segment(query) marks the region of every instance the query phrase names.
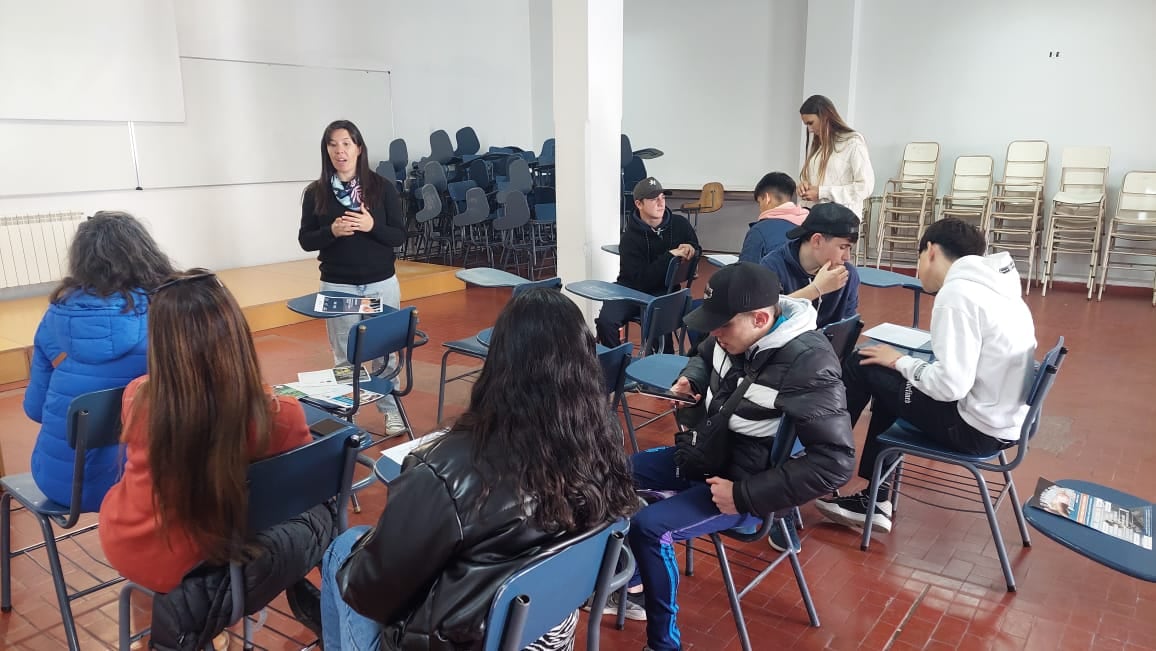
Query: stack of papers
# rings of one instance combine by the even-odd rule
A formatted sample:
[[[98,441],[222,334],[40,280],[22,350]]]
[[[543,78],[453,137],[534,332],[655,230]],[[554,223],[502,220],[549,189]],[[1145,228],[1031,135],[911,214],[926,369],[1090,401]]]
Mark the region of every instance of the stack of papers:
[[[300,382],[295,382],[274,386],[274,393],[278,395],[285,395],[309,402],[318,403],[322,406],[353,408],[353,391],[349,385],[337,383],[307,384]],[[384,397],[382,394],[364,389],[360,393],[360,401],[362,405],[371,403]]]
[[[404,460],[412,451],[437,439],[445,434],[447,430],[441,429],[408,442],[394,446],[381,452],[382,458],[377,465],[377,470],[387,482],[396,478],[401,472],[401,468]]]
[[[353,368],[350,366],[341,366],[331,369],[325,369],[316,371],[302,372],[298,373],[298,383],[309,385],[328,384],[351,384],[353,380]],[[360,369],[360,382],[367,382],[371,379],[364,367]]]
[[[863,336],[876,341],[911,350],[931,352],[931,338],[929,332],[914,328],[888,323],[882,323],[863,332]]]

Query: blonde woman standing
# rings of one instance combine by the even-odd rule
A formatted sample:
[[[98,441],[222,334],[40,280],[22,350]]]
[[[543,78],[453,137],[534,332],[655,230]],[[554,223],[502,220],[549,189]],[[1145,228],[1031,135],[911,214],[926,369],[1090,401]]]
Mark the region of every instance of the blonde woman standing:
[[[861,219],[864,201],[874,192],[875,179],[865,139],[845,123],[829,99],[820,95],[812,95],[800,107],[800,118],[807,128],[807,152],[798,187],[798,195],[803,206],[808,207],[817,203],[830,202],[841,204],[850,209]]]

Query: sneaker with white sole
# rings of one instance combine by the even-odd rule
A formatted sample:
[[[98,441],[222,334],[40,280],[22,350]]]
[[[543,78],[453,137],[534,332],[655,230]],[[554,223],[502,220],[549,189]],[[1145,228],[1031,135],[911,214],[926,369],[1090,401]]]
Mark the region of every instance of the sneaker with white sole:
[[[386,396],[380,400],[379,409],[384,418],[385,424],[385,433],[387,438],[395,437],[405,433],[408,429],[402,416],[395,400],[392,396]]]
[[[869,500],[866,490],[854,494],[840,497],[819,500],[815,503],[817,510],[828,519],[835,523],[854,528],[863,528],[868,520],[867,508]],[[874,532],[889,533],[892,527],[892,505],[890,501],[877,501],[874,512],[869,518]]]
[[[625,608],[625,618],[634,621],[646,621],[647,617],[644,602],[644,598],[643,593],[629,593],[628,591]],[[617,616],[619,608],[619,593],[616,592],[609,595],[603,611],[603,615]],[[582,607],[589,611],[591,604],[589,601]]]
[[[781,553],[787,551],[789,545],[797,553],[801,551],[801,542],[798,536],[794,515],[792,513],[787,516],[777,521],[772,527],[768,538],[768,542],[771,548]]]

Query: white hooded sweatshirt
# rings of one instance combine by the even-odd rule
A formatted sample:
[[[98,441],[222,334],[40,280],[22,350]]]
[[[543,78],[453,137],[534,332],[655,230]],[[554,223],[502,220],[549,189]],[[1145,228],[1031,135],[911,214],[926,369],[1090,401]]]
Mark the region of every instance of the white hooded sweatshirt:
[[[935,300],[931,323],[931,338],[935,361],[931,363],[909,356],[899,358],[895,367],[914,387],[932,399],[945,402],[958,401],[957,408],[963,420],[984,434],[1007,441],[1017,441],[1027,412],[1026,393],[1033,369],[1036,342],[1033,318],[1021,295],[1021,283],[1014,262],[1007,252],[986,256],[964,256],[953,263]]]

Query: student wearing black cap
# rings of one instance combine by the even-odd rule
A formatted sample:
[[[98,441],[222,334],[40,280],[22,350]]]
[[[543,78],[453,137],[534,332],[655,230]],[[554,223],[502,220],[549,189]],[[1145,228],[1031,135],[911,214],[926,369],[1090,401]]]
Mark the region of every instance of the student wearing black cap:
[[[860,219],[847,207],[833,203],[822,203],[813,207],[803,223],[787,233],[789,241],[765,256],[760,263],[777,274],[782,284],[783,291],[793,298],[801,298],[812,302],[818,312],[817,326],[821,328],[858,313],[859,274],[849,260],[859,236]]]
[[[702,252],[696,233],[686,218],[667,209],[663,187],[653,176],[638,182],[633,189],[634,209],[620,238],[620,272],[616,283],[655,296],[667,294],[666,275],[671,258],[676,257],[690,259]],[[621,343],[619,329],[630,319],[640,314],[640,305],[627,301],[608,301],[603,304],[596,321],[598,342],[608,347],[615,347]]]
[[[759,520],[831,492],[850,478],[854,461],[854,445],[838,359],[826,338],[815,327],[815,311],[808,301],[780,296],[776,274],[755,263],[742,262],[722,268],[709,279],[701,306],[685,317],[686,326],[710,333],[671,390],[696,397],[709,417],[716,418],[725,406],[731,415],[723,414],[709,435],[726,437],[723,455],[705,454],[689,431],[676,435],[676,445],[637,453],[630,459],[637,489],[675,493],[642,509],[632,519],[628,541],[637,560],[647,623],[647,648],[653,651],[673,651],[681,648],[676,599],[680,571],[673,548],[676,542],[736,527],[757,526]],[[771,446],[783,416],[790,417],[807,454],[769,469]],[[792,525],[783,543],[799,547]],[[741,397],[727,406],[728,400],[741,388]],[[704,423],[694,431],[708,431]]]

